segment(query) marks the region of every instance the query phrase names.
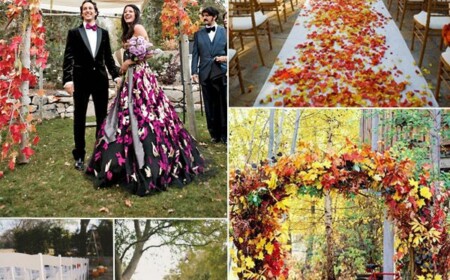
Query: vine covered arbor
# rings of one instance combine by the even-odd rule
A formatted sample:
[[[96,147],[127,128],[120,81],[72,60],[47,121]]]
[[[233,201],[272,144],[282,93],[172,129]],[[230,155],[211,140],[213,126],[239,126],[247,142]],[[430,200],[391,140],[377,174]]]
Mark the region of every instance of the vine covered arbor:
[[[448,233],[448,221],[446,217],[449,196],[446,175],[439,172],[440,138],[446,134],[447,113],[439,111],[392,111],[328,110],[319,114],[315,110],[289,111],[270,111],[269,117],[253,112],[232,114],[231,123],[237,126],[242,122],[248,122],[252,128],[250,132],[238,131],[240,147],[248,138],[249,150],[238,160],[231,154],[230,195],[230,227],[233,244],[232,254],[235,274],[241,279],[347,279],[356,275],[342,273],[344,251],[338,250],[339,244],[337,233],[333,231],[338,222],[337,203],[340,196],[348,200],[356,200],[360,197],[377,197],[383,202],[387,218],[395,227],[395,251],[391,260],[395,262],[395,271],[400,273],[402,279],[448,279],[450,244]],[[293,256],[297,243],[292,233],[294,225],[296,204],[309,199],[323,200],[324,239],[320,245],[324,251],[320,261],[316,258],[316,265],[319,269],[307,275],[302,273],[311,268],[313,261],[297,270]],[[257,164],[251,162],[256,159],[252,151],[266,150],[254,140],[265,133],[268,137],[268,159],[263,159]],[[360,205],[353,212],[369,212],[370,205]],[[303,220],[306,235],[317,230]],[[355,225],[347,221],[344,225],[355,228],[353,234],[361,234]],[[321,126],[321,132],[311,133],[311,128]],[[232,146],[238,135],[231,135]],[[362,140],[369,140],[364,144],[356,144]],[[367,263],[380,260],[366,259]],[[294,153],[292,146],[292,142],[296,144]],[[244,159],[248,164],[239,164]]]

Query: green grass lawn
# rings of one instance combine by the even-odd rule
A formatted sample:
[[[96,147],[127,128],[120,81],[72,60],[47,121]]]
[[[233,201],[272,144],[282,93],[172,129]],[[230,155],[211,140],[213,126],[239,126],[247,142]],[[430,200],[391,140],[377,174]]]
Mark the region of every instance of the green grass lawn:
[[[200,150],[206,160],[206,172],[198,177],[190,184],[181,189],[173,184],[169,190],[144,197],[133,195],[119,187],[103,189],[95,189],[91,181],[80,172],[74,169],[71,152],[73,148],[73,121],[69,119],[56,119],[44,122],[37,126],[38,133],[41,139],[30,162],[25,165],[20,165],[12,172],[6,171],[4,178],[0,180],[0,216],[19,217],[215,217],[222,218],[226,217],[227,205],[227,150],[224,144],[212,144],[206,128],[205,117],[198,113],[196,117],[199,135],[197,139],[200,143]],[[89,127],[86,133],[87,155],[91,154],[94,141],[95,127]],[[0,166],[1,170],[7,170],[5,161]],[[131,201],[131,207],[127,206]]]

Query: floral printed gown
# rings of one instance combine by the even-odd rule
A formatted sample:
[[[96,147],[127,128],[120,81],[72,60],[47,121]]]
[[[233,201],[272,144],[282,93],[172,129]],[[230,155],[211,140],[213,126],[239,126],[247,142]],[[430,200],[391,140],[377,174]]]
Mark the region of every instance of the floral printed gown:
[[[111,107],[107,117],[97,137],[93,154],[86,172],[94,176],[95,186],[104,187],[119,183],[123,185],[133,193],[142,196],[157,190],[165,190],[170,183],[177,183],[181,185],[189,183],[195,175],[203,171],[204,162],[196,146],[195,141],[186,130],[176,113],[174,108],[158,84],[155,76],[151,71],[147,63],[141,62],[133,67],[132,89],[129,91],[130,81],[130,69],[126,76],[123,85]]]

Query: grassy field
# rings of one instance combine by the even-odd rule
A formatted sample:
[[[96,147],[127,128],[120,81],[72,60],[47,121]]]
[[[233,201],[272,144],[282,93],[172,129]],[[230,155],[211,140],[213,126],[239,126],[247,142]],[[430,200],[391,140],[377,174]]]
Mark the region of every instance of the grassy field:
[[[227,152],[226,145],[210,143],[206,125],[205,117],[197,113],[197,126],[199,133],[200,150],[206,160],[207,166],[205,174],[200,175],[195,181],[181,189],[174,185],[169,190],[144,197],[140,197],[131,194],[119,187],[104,189],[95,189],[91,181],[80,172],[74,169],[71,152],[73,148],[72,119],[56,119],[44,122],[37,127],[41,141],[35,149],[36,153],[28,164],[17,166],[15,172],[6,171],[4,179],[0,179],[0,216],[9,217],[213,217],[222,218],[226,217],[227,205]],[[87,155],[90,155],[94,141],[95,127],[87,128],[86,138],[87,146]],[[1,170],[7,170],[5,163],[1,163]]]

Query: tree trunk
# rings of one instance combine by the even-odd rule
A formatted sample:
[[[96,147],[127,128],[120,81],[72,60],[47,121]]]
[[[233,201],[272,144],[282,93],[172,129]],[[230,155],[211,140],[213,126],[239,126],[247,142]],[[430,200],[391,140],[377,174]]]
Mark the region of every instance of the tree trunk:
[[[294,130],[292,139],[290,153],[291,155],[295,153],[295,150],[297,142],[298,133],[300,124],[300,120],[302,112],[301,110],[297,109],[296,113],[296,117]]]
[[[281,142],[282,130],[284,119],[284,115],[285,111],[283,110],[280,111],[280,116],[278,122],[278,130],[276,139],[275,144],[274,150],[273,151],[276,155],[279,150]]]
[[[139,220],[133,220],[134,224],[136,237],[136,240],[142,242],[137,242],[134,246],[133,256],[132,257],[129,264],[128,265],[122,275],[122,280],[129,280],[131,279],[144,252],[143,250],[145,243],[148,239],[147,235],[150,228],[150,220],[146,220],[146,225],[143,233],[140,227]]]
[[[25,34],[23,38],[21,49],[22,49],[21,57],[21,61],[22,67],[29,69],[31,71],[30,67],[31,65],[30,55],[31,39],[31,25],[27,26]],[[20,88],[22,95],[21,100],[21,104],[20,115],[25,119],[29,112],[28,110],[28,106],[31,102],[29,95],[29,81],[25,81],[21,84]],[[21,134],[21,141],[19,155],[17,159],[18,163],[28,163],[29,161],[21,151],[28,145],[28,132],[26,131]]]
[[[332,204],[331,191],[329,190],[325,192],[325,223],[327,251],[326,254],[326,280],[334,280],[336,279],[334,271],[334,250],[333,231],[332,208]],[[331,120],[327,115],[329,125],[328,130],[328,142],[327,140],[328,149],[331,149],[333,141],[333,136],[334,136],[331,124]]]
[[[120,260],[119,254],[116,250],[115,255],[115,259],[114,257],[115,265],[115,280],[122,280],[122,264]]]
[[[378,150],[379,132],[379,118],[378,111],[374,110],[374,113],[372,117],[372,131],[371,147],[372,151],[376,151]]]
[[[274,140],[274,121],[275,109],[271,109],[270,111],[269,122],[269,140],[268,153],[268,157],[270,160],[273,156]]]
[[[438,109],[431,109],[431,115],[433,119],[433,126],[430,131],[431,145],[431,156],[432,170],[434,178],[437,179],[439,178],[440,170],[440,138],[441,116],[441,111]],[[436,191],[435,195],[437,195],[439,190],[439,183],[436,179],[435,188],[436,186]]]
[[[181,46],[181,62],[183,78],[183,87],[185,91],[186,103],[187,123],[187,127],[191,135],[196,139],[198,135],[197,130],[195,119],[195,114],[193,96],[191,86],[191,81],[189,65],[189,45],[188,36],[184,34],[180,34]],[[180,1],[178,5],[182,6],[182,1]]]
[[[87,256],[87,243],[86,245],[87,237],[87,228],[90,221],[89,219],[83,219],[81,220],[80,221],[80,239],[79,248],[80,256],[84,257]]]
[[[249,150],[245,163],[249,163],[250,160],[252,155],[253,149],[253,145],[255,138],[256,125],[258,121],[259,112],[261,111],[256,111],[254,123],[252,131],[251,139],[249,143],[249,147],[248,152]]]
[[[128,265],[122,275],[122,280],[130,280],[132,277],[143,254],[143,249],[145,242],[141,242],[137,243],[134,250],[133,255]]]
[[[332,201],[330,191],[325,192],[325,216],[326,238],[326,242],[327,246],[326,253],[326,274],[327,280],[334,280],[336,279],[334,271],[334,245],[333,238],[332,215]]]
[[[308,240],[306,252],[305,263],[305,267],[307,270],[308,271],[311,269],[310,264],[312,257],[314,253],[314,239],[315,235],[316,223],[314,222],[311,228],[312,232],[309,237]],[[315,211],[315,202],[312,206],[311,204],[311,212],[312,220],[314,221],[316,220]]]

